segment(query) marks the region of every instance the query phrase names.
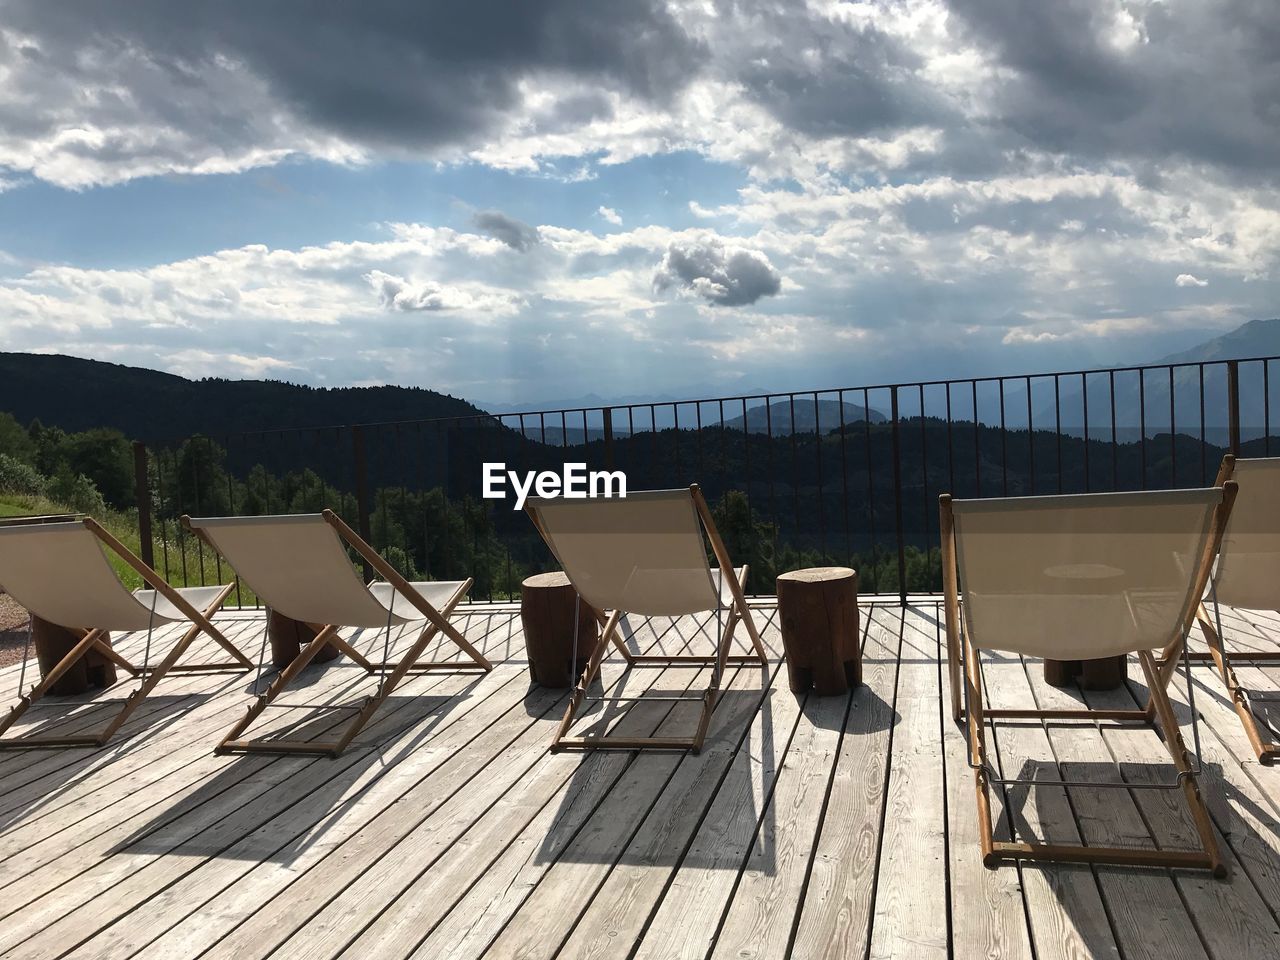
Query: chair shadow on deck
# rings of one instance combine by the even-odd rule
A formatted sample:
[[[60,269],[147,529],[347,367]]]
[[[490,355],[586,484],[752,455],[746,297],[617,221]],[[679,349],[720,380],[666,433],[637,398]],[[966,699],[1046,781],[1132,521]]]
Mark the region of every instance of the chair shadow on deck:
[[[388,697],[374,718],[339,758],[238,754],[182,799],[160,805],[153,816],[110,852],[133,854],[171,854],[288,864],[317,841],[391,771],[425,746],[443,723],[473,692],[479,677],[457,692],[445,695],[398,693]],[[348,723],[354,712],[312,707],[304,718],[270,729],[270,735],[320,740],[333,735],[334,725]]]
[[[35,747],[26,751],[0,751],[0,829],[7,829],[55,804],[59,798],[120,760],[151,748],[156,737],[174,732],[188,714],[214,698],[229,692],[229,688],[173,695],[151,694],[142,706],[146,714],[131,717],[114,739],[104,747],[70,748]],[[123,698],[115,686],[90,697],[49,698],[34,705],[11,736],[46,735],[62,731],[90,732],[103,728],[123,707]],[[25,765],[20,769],[12,765],[21,760]]]

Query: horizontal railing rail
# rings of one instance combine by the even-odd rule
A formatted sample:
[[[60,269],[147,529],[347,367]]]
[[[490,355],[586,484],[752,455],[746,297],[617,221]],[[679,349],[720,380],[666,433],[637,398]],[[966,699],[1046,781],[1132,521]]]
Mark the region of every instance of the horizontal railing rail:
[[[356,424],[235,431],[135,446],[136,495],[143,557],[172,578],[194,583],[225,575],[221,562],[175,523],[180,514],[256,514],[334,509],[407,575],[434,578],[475,577],[478,596],[515,597],[521,579],[553,562],[527,519],[505,502],[482,498],[483,464],[502,463],[512,471],[560,471],[568,461],[595,471],[623,471],[630,489],[702,485],[735,560],[751,564],[755,592],[772,592],[772,576],[799,566],[842,564],[858,567],[863,591],[906,595],[940,588],[936,504],[941,492],[961,498],[1197,486],[1211,482],[1223,453],[1271,454],[1270,368],[1280,356],[885,384],[870,386]]]

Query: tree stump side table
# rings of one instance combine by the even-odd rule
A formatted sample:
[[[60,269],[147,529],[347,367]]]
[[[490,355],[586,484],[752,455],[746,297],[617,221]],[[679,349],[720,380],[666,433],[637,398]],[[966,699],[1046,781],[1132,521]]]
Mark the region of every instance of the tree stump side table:
[[[860,643],[860,616],[857,603],[857,573],[848,567],[818,567],[784,573],[776,578],[776,591],[783,642],[791,691],[799,693],[813,687],[820,696],[842,694],[862,682]]]
[[[1063,660],[1044,659],[1044,680],[1053,687],[1068,687],[1077,677],[1081,687],[1087,690],[1111,690],[1121,688],[1127,679],[1127,655],[1087,660]]]
[[[92,647],[48,690],[48,695],[63,696],[82,694],[92,688],[108,688],[117,681],[116,665]],[[82,634],[31,615],[31,641],[36,652],[42,678],[47,675],[82,639]],[[103,634],[102,641],[110,646],[110,634]]]
[[[285,669],[299,654],[302,647],[311,642],[318,633],[305,623],[293,619],[271,610],[267,627],[273,666],[281,670]],[[331,661],[339,656],[340,652],[334,644],[328,642],[313,659],[311,663],[321,663]]]
[[[563,571],[534,575],[524,580],[521,589],[521,618],[531,678],[541,686],[556,688],[571,687],[585,668],[599,634],[599,625],[590,607],[584,603],[578,604],[576,591]],[[573,662],[573,649],[575,625],[575,607],[577,612],[578,658]]]

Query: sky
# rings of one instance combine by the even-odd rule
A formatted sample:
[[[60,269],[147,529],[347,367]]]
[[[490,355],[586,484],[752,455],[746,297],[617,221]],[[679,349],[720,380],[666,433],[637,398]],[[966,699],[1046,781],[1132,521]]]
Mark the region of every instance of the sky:
[[[872,2],[585,0],[369,0],[359,3],[135,0],[0,0],[0,349],[65,353],[196,376],[259,377],[328,386],[389,383],[424,386],[483,403],[533,407],[595,395],[611,401],[853,386],[919,378],[1041,372],[1155,360],[1257,318],[1280,316],[1280,4],[1272,0],[876,0]]]

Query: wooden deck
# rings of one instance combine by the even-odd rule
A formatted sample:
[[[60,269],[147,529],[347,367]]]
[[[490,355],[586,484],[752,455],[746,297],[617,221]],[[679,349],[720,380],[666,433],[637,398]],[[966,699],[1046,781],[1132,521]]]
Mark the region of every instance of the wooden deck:
[[[1225,883],[1194,873],[1084,866],[981,867],[972,780],[960,731],[944,718],[938,605],[923,599],[904,610],[890,603],[864,605],[865,686],[845,698],[791,695],[783,666],[733,670],[703,753],[547,753],[546,746],[565,705],[564,692],[530,687],[516,613],[508,606],[467,606],[454,620],[498,665],[488,676],[420,676],[401,689],[341,759],[217,757],[211,745],[248,706],[251,675],[170,677],[108,749],[0,753],[0,955],[7,957],[392,957],[735,957],[1263,958],[1280,955],[1280,768],[1259,767],[1207,666],[1195,667],[1206,787],[1233,874]],[[1187,847],[1191,829],[1174,795],[1163,792],[1040,787],[1003,796],[1000,831],[1025,837]],[[1003,771],[1143,781],[1166,773],[1163,749],[1153,733],[1092,725],[1002,725],[995,734]],[[1073,695],[1043,685],[1039,663],[1007,659],[987,665],[992,702],[1013,706],[1062,703]],[[697,705],[652,701],[591,714],[590,723],[640,735],[687,728]],[[348,663],[310,669],[287,701],[319,708],[360,697],[372,682]],[[604,679],[615,691],[673,694],[706,682],[698,668],[639,668],[623,678],[615,658]],[[710,644],[703,623],[633,624],[636,648],[672,650]],[[275,724],[323,730],[349,716],[332,710],[269,710]],[[66,701],[33,710],[37,724],[83,729],[101,708],[86,704],[69,718]],[[1229,616],[1230,636],[1263,645],[1280,636],[1280,622]],[[224,616],[227,630],[256,657],[263,629],[257,616]],[[1257,688],[1280,689],[1280,666],[1240,668],[1243,682]],[[1132,690],[1088,696],[1089,703],[1130,706],[1143,691],[1131,680]],[[755,612],[772,649],[779,647],[774,612],[765,598]],[[18,668],[0,671],[0,692],[13,696]],[[352,642],[379,648],[383,638],[368,630]],[[131,635],[119,643],[139,655],[145,638]]]

